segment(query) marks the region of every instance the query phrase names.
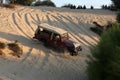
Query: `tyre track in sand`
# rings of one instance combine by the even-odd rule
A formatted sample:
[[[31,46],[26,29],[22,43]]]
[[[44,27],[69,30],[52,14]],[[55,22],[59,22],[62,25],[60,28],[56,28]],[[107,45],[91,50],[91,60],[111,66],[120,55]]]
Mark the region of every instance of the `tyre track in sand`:
[[[53,15],[52,16],[62,23],[65,27],[64,28],[69,32],[70,30],[70,34],[78,41],[83,44],[87,46],[90,45],[88,46],[92,45],[87,42],[83,40],[85,39],[80,38],[73,33],[74,32],[76,32],[70,28],[67,24],[68,23],[66,23],[59,18],[61,17],[57,17]]]
[[[36,14],[36,16],[39,24],[40,22],[41,24],[41,21],[38,14]]]
[[[79,33],[84,34],[87,36],[87,37],[88,38],[89,38],[89,42],[88,39],[87,39],[86,39],[81,36],[82,35],[77,35],[78,36],[87,43],[92,46],[93,46],[95,45],[93,44],[97,44],[96,40],[93,40],[95,39],[90,36],[88,36],[87,35],[89,34],[85,33],[86,32],[82,29],[83,30],[79,29],[79,25],[78,25],[72,21],[70,21],[72,20],[62,15],[60,15],[60,17],[66,19],[70,24],[74,26],[75,27],[71,27],[70,25],[69,29],[70,27],[72,31],[76,33],[75,34]],[[77,29],[77,33],[76,31]],[[81,25],[81,27],[82,27],[82,26]],[[96,43],[94,43],[94,42],[95,42]]]
[[[24,35],[25,37],[25,34],[19,30],[20,29],[16,26],[18,26],[17,22],[15,18],[15,13],[12,13],[9,17],[10,24],[11,24],[13,29],[19,33],[20,35]]]
[[[66,30],[70,30],[67,28],[66,27],[62,22],[58,23],[59,22],[52,23],[55,21],[60,21],[56,18],[58,17],[53,17],[50,15],[46,15],[47,18],[49,23],[52,25],[56,26],[54,27],[59,27],[65,29]],[[69,35],[71,39],[79,42],[79,39],[76,39],[76,37],[72,35],[75,35],[71,33],[69,34],[71,35]],[[65,54],[62,55],[61,53],[60,55],[56,55],[56,56],[63,57],[68,57],[70,55],[67,54],[63,55]],[[88,47],[84,47],[83,53],[84,51],[85,49],[89,54],[89,50]],[[82,47],[84,46],[82,45],[81,45]],[[53,55],[55,55],[54,52]],[[54,21],[53,22],[53,20],[54,20]],[[58,25],[57,26],[57,24],[58,24]],[[85,46],[86,46],[86,45],[85,44]]]
[[[34,18],[32,14],[29,14],[32,19],[33,20],[38,23],[39,23],[37,19]]]
[[[12,13],[12,17],[13,23],[16,27],[18,31],[19,29],[19,32],[25,35],[26,37],[31,38],[30,35],[28,35],[26,31],[24,30],[27,30],[23,28],[23,22],[22,24],[21,19],[19,19],[16,15],[16,13]]]
[[[73,37],[75,39],[75,41],[77,41],[80,42],[83,45],[88,47],[84,47],[85,50],[89,52],[88,44],[81,39],[73,33],[71,32],[69,32],[70,36]],[[67,24],[57,17],[53,15],[51,15],[54,18],[61,23],[61,26],[59,26],[68,31],[71,31],[71,30]],[[62,26],[63,26],[63,27]]]
[[[98,36],[87,29],[81,21],[80,23],[80,19],[77,17],[73,17],[78,21],[78,23],[77,25],[74,21],[73,24],[76,25],[75,27],[81,30],[92,39],[97,43],[98,43],[99,39],[97,38],[92,37],[95,36],[99,37]],[[70,16],[68,16],[69,19],[72,23],[71,19],[72,20]],[[91,36],[92,34],[93,36]],[[80,25],[81,25],[81,26],[80,27]],[[90,36],[90,34],[91,34],[91,35]]]
[[[21,12],[26,8],[24,7],[23,7],[17,11],[19,17],[21,18],[21,13],[19,12]]]
[[[35,31],[31,24],[31,23],[33,20],[29,17],[30,15],[30,13],[26,13],[24,16],[24,19],[26,23],[31,29],[33,32]]]
[[[25,7],[19,8],[18,10],[14,12],[14,14],[12,14],[12,18],[14,18],[13,24],[14,24],[14,22],[15,22],[15,25],[17,25],[18,26],[18,24],[21,22],[21,24],[19,26],[22,26],[22,27],[25,26],[24,28],[27,27],[26,30],[29,30],[30,31],[30,34],[32,32],[31,36],[35,30],[35,29],[33,29],[33,27],[32,27],[33,25],[30,24],[32,19],[29,16],[28,14],[30,14],[32,11],[35,11],[32,9],[29,10],[29,8],[25,8]],[[28,33],[25,34],[25,31],[23,32],[22,28],[20,29],[20,27],[19,27],[19,29],[21,30],[22,33],[25,34],[28,37]],[[17,21],[17,19],[19,19],[19,21]],[[15,18],[16,18],[16,21],[15,21]],[[19,22],[19,21],[21,21]],[[28,18],[29,18],[29,19]],[[29,27],[28,27],[29,26]],[[29,38],[30,38],[30,37]]]
[[[29,35],[33,36],[35,30],[34,29],[31,25],[32,24],[28,24],[30,23],[32,19],[28,16],[26,15],[31,13],[26,13],[21,17],[23,18],[19,18],[17,14],[16,13],[17,19],[19,19],[21,22],[20,26],[21,25],[23,27],[22,30],[23,28],[26,29],[25,31],[27,35],[29,32]]]

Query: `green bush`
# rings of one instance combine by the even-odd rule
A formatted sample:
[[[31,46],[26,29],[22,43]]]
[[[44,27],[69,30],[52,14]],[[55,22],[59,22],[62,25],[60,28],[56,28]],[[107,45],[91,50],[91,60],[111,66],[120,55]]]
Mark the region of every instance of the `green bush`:
[[[44,5],[46,6],[50,6],[55,7],[55,4],[51,1],[43,1],[41,5],[45,6]]]
[[[117,15],[116,21],[117,20],[120,24],[120,11]]]
[[[88,69],[87,67],[88,72],[89,80],[120,80],[120,24],[113,24],[112,27],[113,28],[111,28],[107,31],[102,34],[100,41],[96,47],[95,47],[91,50],[92,54],[92,57],[90,57],[90,61],[88,63]]]
[[[4,55],[5,54],[1,49],[0,51],[0,55]]]
[[[37,1],[34,6],[49,6],[56,7],[56,5],[51,1]]]
[[[16,0],[15,3],[23,5],[29,5],[35,0]]]
[[[119,9],[120,9],[120,0],[111,0],[115,6]]]

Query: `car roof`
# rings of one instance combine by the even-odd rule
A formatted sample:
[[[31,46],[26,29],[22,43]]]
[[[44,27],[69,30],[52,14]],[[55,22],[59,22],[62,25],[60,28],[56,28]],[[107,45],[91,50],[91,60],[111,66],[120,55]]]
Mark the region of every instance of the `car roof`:
[[[42,28],[49,31],[53,32],[57,34],[61,34],[61,35],[65,33],[68,33],[66,30],[53,26],[46,23],[41,23],[43,24],[38,24],[39,28]]]

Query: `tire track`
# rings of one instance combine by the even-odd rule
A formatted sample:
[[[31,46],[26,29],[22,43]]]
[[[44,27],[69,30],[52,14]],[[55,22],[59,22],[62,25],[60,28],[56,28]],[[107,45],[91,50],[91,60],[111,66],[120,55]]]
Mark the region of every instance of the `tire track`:
[[[21,19],[22,18],[20,13],[18,11],[18,15]]]
[[[62,27],[64,29],[68,31],[70,31],[70,29],[66,28],[66,26],[65,26],[66,24],[63,23],[62,21],[59,20],[59,18],[56,17],[51,15],[48,16],[48,15],[45,16],[47,17],[48,21],[51,25],[55,25],[55,27],[60,25],[56,25],[56,23],[55,24],[52,23],[51,19],[53,19],[53,18],[58,21],[60,21],[61,25],[63,25],[64,27]],[[75,41],[77,40],[78,42],[81,42],[78,38],[78,37],[73,34],[73,33],[70,33],[71,36],[71,38],[73,37],[76,39]],[[84,44],[84,42],[82,42],[84,45],[86,45],[87,46],[87,44]],[[85,48],[89,52],[89,49]],[[49,16],[51,16],[51,18]],[[74,39],[72,39],[73,41]],[[52,17],[54,17],[52,18]],[[60,26],[61,27],[61,26]]]
[[[20,12],[24,10],[26,8],[24,7],[20,9],[17,11],[19,17],[22,18]]]
[[[17,32],[21,33],[20,34],[25,36],[25,34],[21,32],[17,26],[18,26],[18,25],[15,19],[15,13],[12,13],[10,18],[12,22],[11,23],[14,27],[15,29],[16,27]]]
[[[47,22],[52,25],[52,22],[49,16],[47,15],[46,14]]]
[[[77,37],[75,34],[71,33],[70,34],[75,37],[78,41],[87,46],[89,45],[90,46],[94,46],[92,45],[87,41],[80,36],[78,35]],[[59,21],[65,26],[66,26],[68,31],[76,32],[76,31],[71,28],[64,22],[60,19],[59,20],[60,16],[59,17],[59,18],[56,17],[52,15],[53,17],[58,19],[58,21]],[[70,30],[68,30],[68,29],[69,29]],[[80,37],[80,38],[79,39],[79,37]]]
[[[29,14],[32,19],[33,20],[37,23],[40,23],[31,15],[33,14]]]
[[[28,34],[26,34],[24,30],[21,28],[17,22],[18,19],[20,21],[17,16],[16,17],[14,12],[12,15],[12,19],[14,23],[18,29],[19,30],[23,33],[26,37],[31,38]]]
[[[84,31],[82,32],[88,36],[97,43],[98,43],[98,41],[100,40],[96,39],[89,34],[91,34],[95,36],[95,34],[91,33],[89,30],[85,29],[84,24],[80,22],[80,20],[76,18],[78,17],[75,17],[78,22],[79,25],[78,25],[70,20],[73,20],[68,16],[71,23],[72,23],[77,26],[75,26],[78,30],[81,29],[79,30]],[[82,27],[78,26],[82,24]],[[89,32],[89,33],[88,34],[88,32]]]
[[[55,17],[51,18],[53,17],[50,15],[48,16],[47,14],[46,16],[47,18],[49,23],[52,25],[56,26],[54,27],[58,26],[58,28],[60,24],[57,25],[57,23],[53,23],[51,20],[51,19],[55,18],[54,19],[54,20],[59,21],[57,17]],[[77,36],[74,35],[76,34],[70,33],[70,39],[71,37],[73,41],[75,38],[75,41],[81,42],[80,41]],[[60,29],[62,27],[62,28],[68,31],[69,31],[69,29],[65,27],[67,26],[65,26],[66,24],[62,24],[64,23],[60,22],[61,24]],[[85,47],[84,49],[89,52],[89,49]],[[60,58],[60,55],[56,55],[59,56]],[[84,45],[87,46],[87,44]],[[48,17],[50,16],[51,16],[52,17]],[[65,56],[64,54],[63,57]],[[84,43],[83,41],[82,43]],[[82,45],[81,44],[81,46],[82,46]],[[62,26],[63,25],[63,27]]]
[[[26,23],[31,29],[33,31],[35,31],[28,20],[32,20],[30,19],[28,19],[28,14],[27,12],[24,16],[24,19]]]
[[[26,13],[28,13],[32,11],[28,8],[24,8],[20,13],[21,13],[21,16],[25,14]]]
[[[33,25],[30,24],[30,20],[32,23],[31,19],[32,20],[30,16],[28,15],[31,13],[25,13],[22,17],[23,18],[19,18],[17,14],[16,16],[18,17],[18,19],[22,21],[21,25],[22,24],[25,28],[26,26],[26,30],[30,29],[28,30],[31,32],[31,36],[35,31],[35,30],[33,26]],[[28,31],[27,33],[29,33]]]
[[[25,29],[26,27],[26,31],[25,31],[28,35],[28,32],[30,34],[31,32],[31,37],[34,31],[35,31],[32,27],[32,26],[27,25],[26,20],[27,20],[29,24],[28,18],[25,19],[25,15],[22,16],[22,19],[18,17],[17,13],[16,16],[19,20],[21,22],[21,26],[22,24]],[[21,29],[23,29],[22,27]],[[26,14],[27,14],[27,13],[26,12]],[[28,31],[29,29],[29,32]]]
[[[36,14],[37,19],[40,24],[41,22],[38,14]]]
[[[72,21],[66,17],[65,17],[62,15],[59,16],[62,17],[71,23],[71,24],[76,25],[73,27],[77,29],[72,29],[74,28],[70,27],[72,31],[73,30],[75,33],[76,31],[74,30],[79,30],[79,33],[85,34],[85,32],[77,27],[80,27]],[[85,38],[83,38],[79,35],[77,35],[90,45],[93,46],[93,44],[92,44],[94,40],[96,43],[98,42],[93,38],[90,36],[89,35],[89,39],[93,40],[92,42],[91,40],[92,43],[88,42]]]
[[[74,34],[70,32],[68,33],[72,36],[70,37],[73,37],[79,42],[85,46],[87,47],[84,47],[85,50],[89,52],[88,44],[81,39],[77,36]],[[58,20],[61,24],[61,25],[65,26],[63,28],[68,31],[72,31],[71,30],[67,24],[60,19],[55,16],[51,15],[52,17]],[[67,28],[66,29],[66,27],[67,27]]]

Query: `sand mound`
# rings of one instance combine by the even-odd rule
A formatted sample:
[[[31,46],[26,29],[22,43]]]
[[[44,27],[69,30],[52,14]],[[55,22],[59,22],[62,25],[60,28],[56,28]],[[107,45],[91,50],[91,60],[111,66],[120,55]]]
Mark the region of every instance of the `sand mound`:
[[[89,47],[90,47],[96,44],[99,40],[99,36],[89,30],[90,26],[96,26],[92,24],[93,21],[97,21],[103,23],[101,24],[105,24],[108,22],[114,22],[115,20],[115,13],[113,12],[102,10],[74,10],[62,8],[42,7],[32,7],[16,6],[16,7],[13,11],[13,9],[0,8],[0,41],[5,42],[12,42],[16,40],[21,44],[23,50],[23,54],[21,58],[14,58],[10,56],[6,58],[0,58],[0,80],[87,80],[86,69],[87,63],[86,65],[87,55],[90,55],[90,52]],[[35,23],[44,23],[44,22],[60,28],[64,29],[68,31],[71,38],[72,39],[77,42],[81,43],[83,50],[79,56],[73,57],[67,54],[59,53],[52,51],[49,49],[45,47],[38,41],[34,41],[32,38],[37,27]]]

